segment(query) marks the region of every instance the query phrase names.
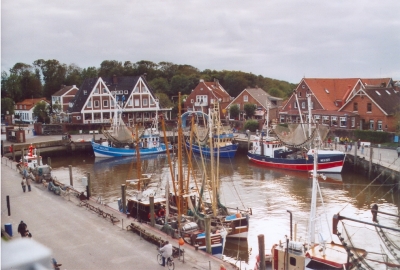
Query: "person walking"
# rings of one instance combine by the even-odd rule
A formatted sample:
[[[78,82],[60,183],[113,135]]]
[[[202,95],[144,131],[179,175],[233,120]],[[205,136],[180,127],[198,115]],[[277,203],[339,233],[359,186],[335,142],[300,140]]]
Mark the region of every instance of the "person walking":
[[[400,157],[400,145],[399,145],[396,150],[397,150],[398,157]]]
[[[27,176],[26,180],[28,188],[29,193],[31,190],[31,179],[28,177]]]
[[[162,266],[165,266],[165,260],[172,256],[172,250],[173,252],[172,244],[170,244],[167,240],[162,248],[160,248],[160,251],[163,258],[163,262]]]
[[[21,237],[26,237],[27,235],[27,225],[22,221],[21,221],[18,227],[18,233],[22,234],[21,235]]]
[[[25,177],[23,177],[21,183],[22,188],[23,192],[26,192],[26,181]]]
[[[360,139],[358,139],[357,144],[358,151],[360,149],[361,143]]]
[[[361,153],[363,156],[364,152],[364,144],[362,144],[361,147]]]

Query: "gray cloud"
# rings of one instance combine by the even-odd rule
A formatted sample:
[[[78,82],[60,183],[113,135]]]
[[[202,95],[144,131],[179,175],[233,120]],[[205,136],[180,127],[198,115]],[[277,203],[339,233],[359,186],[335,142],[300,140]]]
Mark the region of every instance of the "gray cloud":
[[[38,59],[56,59],[65,64],[74,63],[83,68],[91,66],[98,67],[103,60],[132,61],[147,60],[155,62],[167,61],[179,64],[188,64],[200,69],[237,70],[296,83],[303,77],[392,77],[399,80],[400,68],[400,2],[396,0],[370,1],[359,0],[349,1],[289,0],[257,1],[234,1],[230,0],[208,1],[184,1],[172,0],[124,1],[86,0],[82,1],[6,0],[2,2],[2,70],[7,71],[18,61],[29,64]]]

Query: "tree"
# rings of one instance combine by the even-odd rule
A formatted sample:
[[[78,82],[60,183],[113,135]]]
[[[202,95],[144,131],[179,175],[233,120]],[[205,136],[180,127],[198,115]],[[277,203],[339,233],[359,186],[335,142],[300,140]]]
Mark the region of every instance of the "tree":
[[[49,119],[50,107],[46,102],[42,101],[36,104],[33,110],[33,116],[36,117],[37,117],[37,122],[48,123],[49,123]]]
[[[43,94],[47,99],[51,99],[51,96],[60,89],[61,85],[65,84],[66,73],[67,71],[67,65],[63,64],[56,60],[46,60],[41,59],[34,61],[34,65],[41,73],[43,77],[44,85],[43,90]]]
[[[6,72],[2,72],[2,89],[1,91],[2,97],[8,97],[12,99],[13,101],[18,102],[22,100],[23,98],[20,81],[20,77],[16,74],[11,74],[8,76]]]
[[[236,104],[232,104],[234,105],[230,106],[229,110],[230,116],[232,119],[235,119],[239,117],[240,110],[238,105]]]
[[[82,69],[78,66],[76,64],[72,64],[68,66],[67,67],[66,72],[65,85],[72,86],[70,85],[75,85],[78,87],[83,83],[82,74]]]
[[[167,79],[160,77],[158,77],[154,79],[150,81],[149,80],[149,84],[154,91],[157,92],[167,94],[165,93],[170,93],[170,86],[168,83]]]
[[[258,129],[259,125],[258,121],[254,120],[249,120],[245,122],[244,127],[245,130],[251,130],[249,131],[254,132]]]
[[[9,115],[13,115],[14,113],[14,101],[10,98],[5,97],[7,98],[1,98],[1,114],[3,115],[7,115],[7,111]]]
[[[81,74],[82,84],[85,79],[93,78],[97,78],[99,77],[97,68],[93,67],[89,67],[87,68],[82,70]],[[80,87],[82,85],[80,84],[76,86]]]
[[[161,93],[159,92],[154,95],[158,98],[159,102],[160,109],[161,108],[172,108],[174,105],[169,97],[169,96],[164,93]]]
[[[244,110],[248,119],[253,117],[256,109],[258,107],[255,104],[247,103],[245,104],[244,105]]]
[[[98,70],[98,75],[99,77],[108,78],[114,76],[114,75],[119,76],[123,76],[124,74],[124,68],[121,62],[120,62],[113,60],[104,60],[100,65],[99,72]]]

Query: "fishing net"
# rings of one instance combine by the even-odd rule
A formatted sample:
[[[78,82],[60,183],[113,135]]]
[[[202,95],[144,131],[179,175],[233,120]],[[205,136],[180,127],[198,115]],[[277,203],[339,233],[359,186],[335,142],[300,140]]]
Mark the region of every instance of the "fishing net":
[[[286,145],[292,147],[301,147],[308,144],[315,139],[319,137],[322,142],[326,137],[329,131],[329,127],[322,125],[312,125],[310,129],[308,124],[299,124],[290,124],[287,126],[281,125],[277,125],[274,130],[275,133],[279,140],[281,141]]]

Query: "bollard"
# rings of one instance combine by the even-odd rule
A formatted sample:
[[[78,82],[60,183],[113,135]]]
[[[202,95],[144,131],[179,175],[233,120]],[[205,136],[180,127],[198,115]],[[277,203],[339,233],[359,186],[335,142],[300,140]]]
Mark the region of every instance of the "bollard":
[[[266,269],[265,260],[265,251],[264,240],[264,236],[265,235],[262,234],[258,235],[258,239],[259,253],[260,265],[259,269],[261,270],[265,270]]]
[[[87,187],[87,198],[88,200],[91,196],[91,184],[90,177],[90,173],[87,173],[88,182]]]
[[[70,181],[70,185],[73,186],[73,180],[72,169],[72,165],[69,165],[69,171]]]
[[[211,243],[211,219],[209,215],[206,215],[205,218],[205,228],[206,246],[206,252],[210,254],[212,254]]]
[[[126,211],[126,185],[124,184],[121,185],[121,189],[122,197],[121,195],[122,210],[125,215]]]
[[[154,227],[155,225],[155,220],[154,205],[154,196],[150,195],[152,196],[149,196],[150,208],[150,218],[151,226]]]
[[[10,207],[10,199],[8,194],[6,197],[6,199],[8,212],[8,216],[12,215],[11,214]]]

